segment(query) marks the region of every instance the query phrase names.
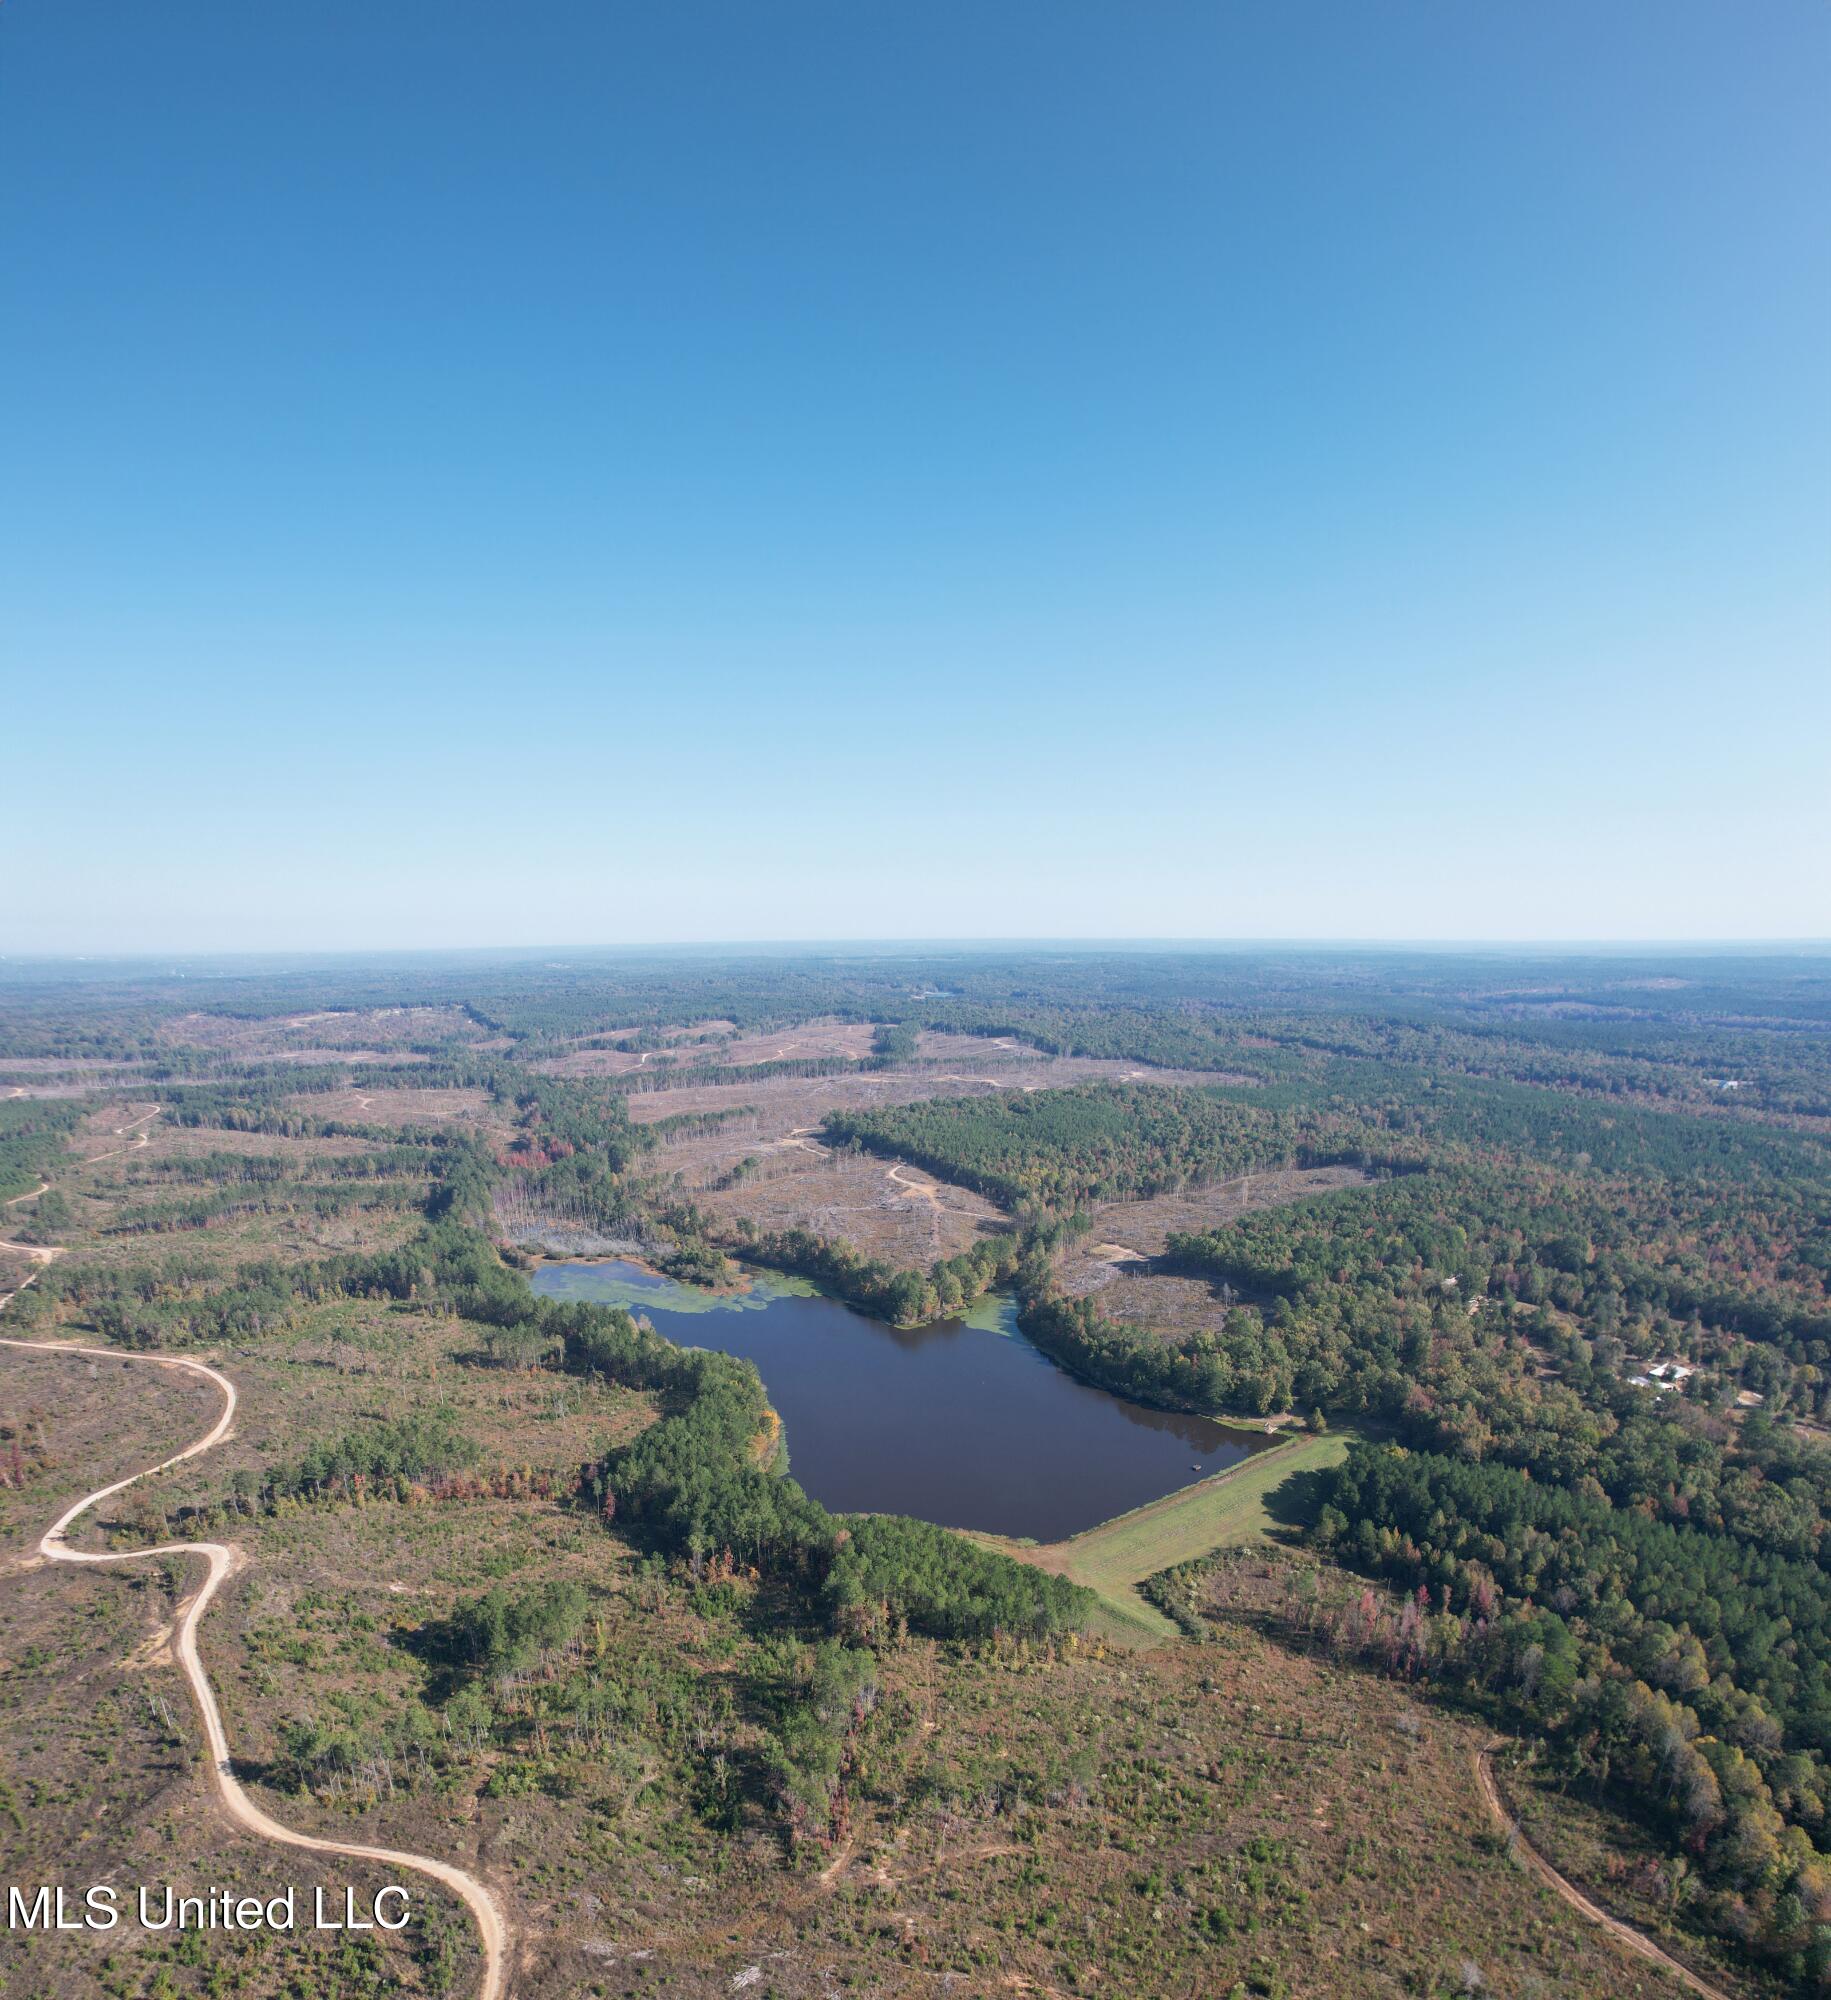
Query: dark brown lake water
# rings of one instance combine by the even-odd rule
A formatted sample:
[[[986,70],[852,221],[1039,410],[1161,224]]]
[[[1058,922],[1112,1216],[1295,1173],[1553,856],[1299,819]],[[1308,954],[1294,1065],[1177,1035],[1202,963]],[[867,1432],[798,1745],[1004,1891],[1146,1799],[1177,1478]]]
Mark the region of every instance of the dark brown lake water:
[[[1266,1437],[1201,1418],[1153,1410],[1074,1380],[1022,1337],[1009,1298],[982,1299],[968,1316],[910,1331],[875,1321],[797,1281],[759,1272],[746,1294],[700,1292],[623,1262],[542,1265],[532,1282],[547,1297],[600,1299],[642,1313],[670,1340],[739,1355],[755,1363],[784,1424],[792,1472],[809,1493],[833,1510],[903,1513],[951,1526],[1055,1541],[1221,1470],[1269,1443]]]

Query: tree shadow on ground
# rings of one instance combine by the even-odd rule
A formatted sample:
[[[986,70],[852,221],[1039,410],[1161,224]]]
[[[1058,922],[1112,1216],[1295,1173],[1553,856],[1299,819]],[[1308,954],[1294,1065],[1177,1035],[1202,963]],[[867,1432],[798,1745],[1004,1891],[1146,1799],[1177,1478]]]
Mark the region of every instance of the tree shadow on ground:
[[[1330,1474],[1323,1469],[1307,1469],[1294,1472],[1264,1496],[1265,1511],[1280,1529],[1295,1533],[1312,1526],[1325,1502]]]

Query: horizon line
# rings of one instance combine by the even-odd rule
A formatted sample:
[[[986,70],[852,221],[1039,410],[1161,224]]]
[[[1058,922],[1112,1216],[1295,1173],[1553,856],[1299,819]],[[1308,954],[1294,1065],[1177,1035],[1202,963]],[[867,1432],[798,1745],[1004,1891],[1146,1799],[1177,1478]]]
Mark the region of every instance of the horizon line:
[[[249,946],[218,945],[0,950],[0,966],[149,965],[172,960],[191,962],[315,959],[381,959],[486,957],[520,959],[558,955],[609,957],[677,952],[698,955],[707,953],[984,952],[1009,949],[1126,952],[1272,949],[1382,951],[1667,951],[1831,953],[1831,936],[1751,937],[1384,937],[1289,934],[1209,936],[866,936],[786,938],[647,939],[606,942],[493,943],[392,945],[316,944]]]

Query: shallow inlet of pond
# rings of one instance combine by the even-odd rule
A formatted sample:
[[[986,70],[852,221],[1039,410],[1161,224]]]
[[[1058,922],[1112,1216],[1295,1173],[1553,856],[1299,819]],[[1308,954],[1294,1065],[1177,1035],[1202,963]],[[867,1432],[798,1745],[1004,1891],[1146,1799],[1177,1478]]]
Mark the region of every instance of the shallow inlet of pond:
[[[785,1428],[793,1474],[810,1494],[832,1510],[887,1512],[1041,1541],[1057,1541],[1219,1471],[1272,1442],[1268,1437],[1198,1417],[1154,1410],[1074,1380],[1018,1332],[1014,1303],[1003,1294],[983,1298],[964,1316],[908,1331],[868,1318],[798,1279],[757,1271],[741,1293],[715,1293],[684,1285],[624,1261],[544,1264],[532,1279],[543,1296],[614,1303],[640,1313],[677,1344],[715,1348],[754,1362]]]

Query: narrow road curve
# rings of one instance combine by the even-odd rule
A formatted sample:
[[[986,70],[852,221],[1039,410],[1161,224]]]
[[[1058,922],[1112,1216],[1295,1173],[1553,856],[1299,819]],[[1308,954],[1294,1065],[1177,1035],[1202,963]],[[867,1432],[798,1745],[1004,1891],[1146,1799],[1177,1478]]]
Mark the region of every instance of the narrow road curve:
[[[149,1145],[151,1135],[140,1129],[159,1116],[161,1107],[155,1107],[152,1111],[124,1126],[115,1129],[114,1136],[123,1137],[131,1131],[137,1134],[127,1145],[74,1161],[73,1166],[84,1168]]]
[[[1492,1752],[1499,1744],[1491,1742],[1476,1751],[1474,1760],[1479,1786],[1490,1813],[1528,1869],[1562,1901],[1599,1926],[1629,1952],[1668,1971],[1701,2000],[1730,2000],[1730,1995],[1698,1976],[1644,1933],[1607,1913],[1572,1884],[1535,1848],[1506,1807],[1493,1769]]]
[[[141,1480],[207,1451],[230,1435],[238,1394],[229,1378],[203,1362],[167,1355],[135,1355],[68,1342],[0,1339],[0,1345],[30,1352],[81,1356],[184,1370],[204,1377],[223,1394],[222,1414],[207,1435],[166,1460],[88,1494],[66,1510],[41,1538],[38,1551],[47,1561],[102,1564],[136,1561],[168,1555],[205,1557],[208,1566],[205,1581],[181,1613],[176,1634],[177,1657],[189,1683],[204,1726],[216,1789],[231,1820],[264,1839],[300,1849],[374,1861],[428,1875],[462,1897],[478,1924],[485,1962],[476,2000],[504,2000],[506,1927],[494,1895],[479,1879],[456,1867],[428,1856],[316,1837],[288,1829],[261,1810],[237,1780],[218,1704],[200,1660],[196,1638],[198,1624],[221,1584],[244,1565],[245,1555],[236,1545],[211,1542],[179,1542],[123,1552],[98,1553],[72,1549],[66,1540],[69,1527],[91,1507]]]
[[[887,1170],[887,1180],[896,1186],[903,1197],[926,1202],[929,1210],[931,1246],[938,1258],[941,1250],[940,1224],[945,1211],[940,1194],[940,1185],[932,1180],[920,1181],[908,1178],[908,1170],[900,1162]]]

